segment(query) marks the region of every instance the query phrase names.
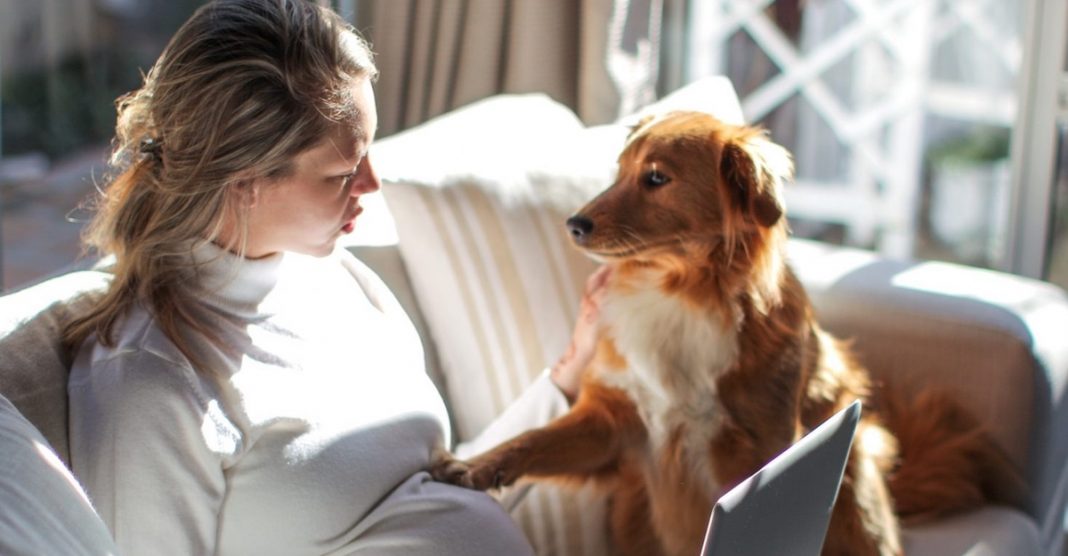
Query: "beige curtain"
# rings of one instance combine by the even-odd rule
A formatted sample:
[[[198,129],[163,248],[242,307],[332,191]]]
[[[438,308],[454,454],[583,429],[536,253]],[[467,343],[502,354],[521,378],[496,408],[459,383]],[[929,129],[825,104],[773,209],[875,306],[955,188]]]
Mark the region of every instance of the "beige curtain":
[[[701,0],[662,0],[662,13],[659,42],[659,67],[657,89],[661,96],[682,86],[699,76],[691,75],[689,45],[690,5],[692,1],[703,1]]]
[[[620,79],[619,72],[629,72],[632,68],[625,64],[609,72],[609,52],[622,50],[624,57],[638,52],[627,47],[638,43],[635,37],[648,39],[650,23],[659,24],[660,2],[648,0],[360,0],[356,5],[354,24],[373,44],[381,74],[376,90],[379,113],[380,137],[414,125],[455,108],[494,94],[541,92],[570,107],[589,125],[613,121],[619,114],[622,99],[634,96],[626,91],[638,81],[652,87],[656,83],[655,59],[650,78]]]

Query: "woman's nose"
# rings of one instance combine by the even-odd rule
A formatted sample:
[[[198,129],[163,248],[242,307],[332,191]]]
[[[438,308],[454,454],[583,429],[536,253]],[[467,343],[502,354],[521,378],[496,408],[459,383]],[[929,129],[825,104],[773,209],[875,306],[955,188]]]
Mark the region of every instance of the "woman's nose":
[[[352,195],[360,195],[377,191],[381,188],[381,184],[371,162],[369,153],[360,162],[351,192]]]

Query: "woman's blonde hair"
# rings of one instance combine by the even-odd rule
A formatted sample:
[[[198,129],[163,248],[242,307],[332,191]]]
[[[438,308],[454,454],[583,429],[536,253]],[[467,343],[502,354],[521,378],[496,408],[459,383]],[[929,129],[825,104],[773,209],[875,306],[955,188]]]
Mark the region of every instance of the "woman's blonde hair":
[[[103,344],[112,346],[116,325],[132,306],[141,305],[153,314],[163,331],[192,362],[198,362],[181,333],[185,327],[208,333],[209,325],[194,318],[190,309],[196,293],[185,285],[190,276],[191,251],[199,242],[219,240],[225,215],[237,222],[237,242],[225,246],[242,254],[245,241],[243,211],[235,205],[233,189],[251,177],[279,178],[291,171],[294,156],[318,144],[338,124],[354,124],[358,115],[349,91],[355,80],[377,77],[370,48],[348,24],[332,11],[305,0],[217,0],[198,9],[173,37],[139,89],[117,99],[117,126],[111,163],[114,177],[97,200],[96,214],[84,232],[84,242],[102,255],[115,255],[114,276],[108,290],[90,310],[66,323],[63,336],[72,350],[94,332]]]

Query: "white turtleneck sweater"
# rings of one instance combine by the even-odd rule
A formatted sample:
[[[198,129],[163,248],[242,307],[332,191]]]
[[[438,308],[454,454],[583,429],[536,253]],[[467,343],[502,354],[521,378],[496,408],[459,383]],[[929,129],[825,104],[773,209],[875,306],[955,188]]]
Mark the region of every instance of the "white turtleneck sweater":
[[[73,468],[124,554],[288,554],[529,554],[529,546],[503,509],[484,494],[432,482],[425,472],[435,445],[447,444],[448,419],[442,399],[425,373],[421,344],[409,320],[381,280],[342,248],[324,259],[285,253],[250,262],[207,244],[193,253],[199,269],[193,281],[203,293],[195,313],[214,327],[217,343],[190,331],[189,337],[206,369],[195,370],[145,309],[132,310],[118,328],[113,348],[89,339],[78,353],[69,378],[71,459]],[[477,442],[480,449],[565,412],[567,401],[544,374]]]

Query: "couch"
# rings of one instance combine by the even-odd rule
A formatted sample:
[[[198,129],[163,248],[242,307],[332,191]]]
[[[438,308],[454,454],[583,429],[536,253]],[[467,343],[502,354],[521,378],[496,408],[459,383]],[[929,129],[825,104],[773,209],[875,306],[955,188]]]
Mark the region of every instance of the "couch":
[[[378,142],[370,155],[384,183],[383,192],[363,199],[366,210],[356,231],[344,244],[385,278],[409,313],[424,340],[428,369],[449,405],[456,439],[471,438],[566,347],[584,278],[595,266],[568,246],[562,218],[610,181],[614,162],[633,116],[611,125],[586,127],[566,108],[543,95],[494,96]],[[905,375],[913,383],[949,386],[983,421],[1027,478],[1033,492],[1024,508],[986,507],[942,520],[905,528],[905,545],[908,555],[1062,554],[1068,478],[1068,404],[1064,396],[1068,374],[1068,296],[1050,284],[996,272],[943,263],[887,260],[865,251],[793,239],[788,252],[827,329],[849,340],[877,380]],[[60,348],[55,334],[59,320],[106,286],[105,271],[71,271],[0,298],[0,391],[49,443],[52,455],[67,463],[65,379],[71,356]],[[590,487],[522,486],[503,499],[541,554],[593,555],[605,552],[604,500]],[[681,108],[707,110],[728,121],[741,122],[741,111],[728,81],[712,77],[688,86],[642,111]],[[35,529],[34,520],[7,518],[12,501],[0,483],[0,539]],[[64,474],[72,490],[78,489],[65,467],[43,465],[36,471]]]

